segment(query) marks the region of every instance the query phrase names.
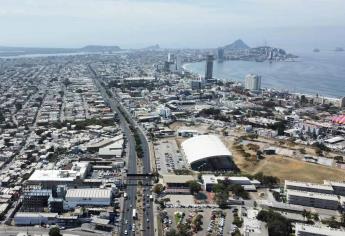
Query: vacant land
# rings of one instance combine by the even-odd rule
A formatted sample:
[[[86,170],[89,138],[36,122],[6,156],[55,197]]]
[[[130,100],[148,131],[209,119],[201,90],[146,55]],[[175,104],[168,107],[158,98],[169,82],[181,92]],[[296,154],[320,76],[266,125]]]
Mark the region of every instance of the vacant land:
[[[243,153],[236,150],[232,144],[234,143],[228,140],[228,145],[233,153],[235,163],[239,167],[242,172],[250,174],[254,174],[262,171],[266,175],[270,175],[278,177],[282,183],[286,179],[300,181],[304,181],[317,183],[321,183],[325,180],[345,181],[345,171],[340,169],[333,168],[315,164],[309,163],[291,158],[278,155],[266,156],[264,160],[257,161],[252,152],[245,150],[251,154],[251,157],[244,158]]]

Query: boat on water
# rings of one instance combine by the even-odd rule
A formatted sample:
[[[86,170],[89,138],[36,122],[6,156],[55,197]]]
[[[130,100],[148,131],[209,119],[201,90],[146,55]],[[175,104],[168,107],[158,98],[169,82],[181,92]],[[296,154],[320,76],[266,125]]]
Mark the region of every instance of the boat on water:
[[[319,52],[321,51],[317,48],[316,48],[312,51],[315,52]]]
[[[341,47],[336,47],[335,50],[337,52],[341,52],[345,50]]]

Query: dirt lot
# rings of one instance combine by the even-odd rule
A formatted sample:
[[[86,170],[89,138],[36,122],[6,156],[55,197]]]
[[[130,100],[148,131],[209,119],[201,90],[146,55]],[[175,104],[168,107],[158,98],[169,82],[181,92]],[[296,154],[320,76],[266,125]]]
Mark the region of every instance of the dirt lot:
[[[262,172],[266,175],[270,175],[278,177],[282,182],[286,179],[292,180],[312,182],[321,183],[325,180],[345,181],[345,171],[343,170],[305,162],[303,161],[277,155],[268,156],[264,159],[257,162],[255,158],[251,157],[249,158],[245,158],[237,151],[233,147],[229,141],[229,146],[233,153],[235,163],[240,169],[242,171],[246,173],[253,174],[260,172]]]

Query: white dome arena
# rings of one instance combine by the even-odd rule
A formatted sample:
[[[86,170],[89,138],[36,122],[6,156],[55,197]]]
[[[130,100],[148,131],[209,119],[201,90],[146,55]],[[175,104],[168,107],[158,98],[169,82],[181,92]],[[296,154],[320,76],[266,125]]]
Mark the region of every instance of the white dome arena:
[[[182,148],[186,158],[188,162],[193,170],[201,171],[210,170],[231,170],[233,167],[232,154],[218,137],[214,135],[200,135],[188,139],[182,143]]]

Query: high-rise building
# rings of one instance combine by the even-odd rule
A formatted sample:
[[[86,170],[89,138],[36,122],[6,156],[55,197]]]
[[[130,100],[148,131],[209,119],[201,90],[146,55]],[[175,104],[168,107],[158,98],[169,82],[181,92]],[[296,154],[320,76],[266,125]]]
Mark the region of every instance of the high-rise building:
[[[179,55],[177,56],[176,57],[176,70],[180,72],[182,69],[182,59],[180,55]]]
[[[206,63],[205,78],[206,81],[214,79],[213,78],[213,63],[214,59],[213,55],[209,55],[211,54],[207,55],[206,59]]]
[[[253,91],[259,91],[261,88],[261,76],[253,74],[248,74],[245,78],[245,89],[247,89]]]
[[[224,62],[224,48],[220,47],[219,49],[218,47],[218,61],[222,62],[223,60]]]
[[[340,100],[340,107],[345,107],[345,97],[342,97]]]

